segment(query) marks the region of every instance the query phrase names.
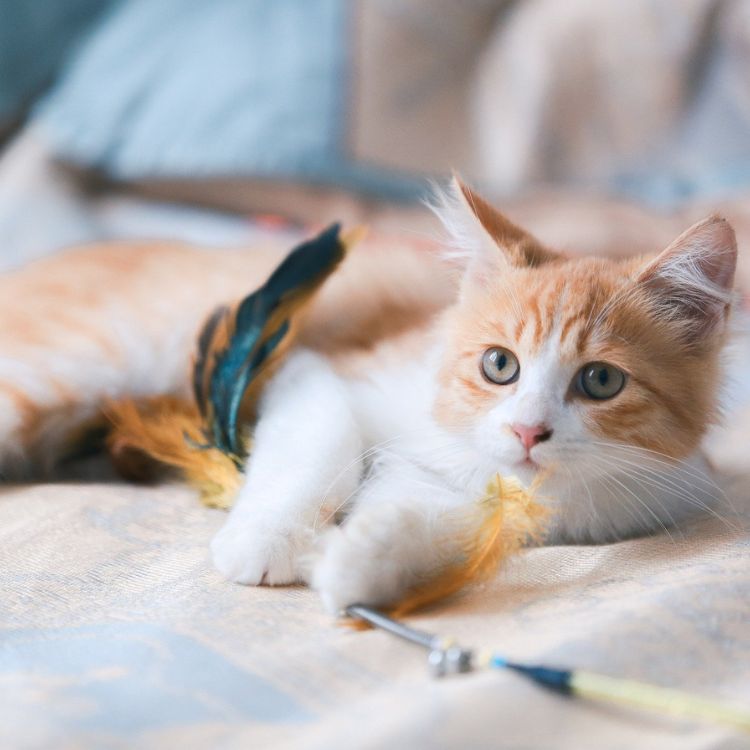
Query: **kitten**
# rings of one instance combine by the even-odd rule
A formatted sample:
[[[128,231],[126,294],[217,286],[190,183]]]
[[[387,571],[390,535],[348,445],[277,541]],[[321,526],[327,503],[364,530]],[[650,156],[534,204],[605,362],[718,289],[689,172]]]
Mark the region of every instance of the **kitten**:
[[[444,526],[445,512],[472,503],[496,471],[528,481],[543,476],[542,495],[554,509],[550,542],[603,542],[668,527],[717,504],[719,491],[706,475],[699,448],[704,431],[715,420],[737,252],[733,231],[725,221],[713,217],[690,228],[657,257],[622,260],[570,258],[546,248],[458,182],[440,212],[454,239],[459,277],[444,262],[404,245],[390,245],[386,255],[367,247],[352,254],[321,291],[305,321],[299,345],[263,392],[245,483],[225,525],[210,545],[216,568],[230,580],[251,584],[312,583],[334,613],[353,601],[387,604],[453,554]],[[7,478],[40,474],[54,466],[81,425],[97,417],[106,398],[187,392],[186,364],[201,321],[216,304],[243,295],[265,278],[278,260],[278,249],[212,253],[172,245],[120,245],[74,251],[0,277],[0,473]]]
[[[215,565],[228,579],[249,584],[278,584],[307,579],[334,613],[352,602],[391,603],[453,553],[441,522],[447,511],[473,503],[495,471],[515,476],[528,483],[542,473],[542,493],[554,508],[550,542],[606,542],[671,526],[718,502],[717,487],[706,477],[698,446],[715,416],[737,251],[733,230],[726,221],[713,217],[693,226],[657,257],[618,261],[589,258],[569,259],[544,247],[459,182],[441,212],[465,260],[465,271],[454,301],[433,318],[367,350],[326,357],[303,349],[291,356],[264,393],[245,484],[226,524],[210,545]],[[346,515],[342,524],[329,529],[315,557],[315,534],[334,514]]]

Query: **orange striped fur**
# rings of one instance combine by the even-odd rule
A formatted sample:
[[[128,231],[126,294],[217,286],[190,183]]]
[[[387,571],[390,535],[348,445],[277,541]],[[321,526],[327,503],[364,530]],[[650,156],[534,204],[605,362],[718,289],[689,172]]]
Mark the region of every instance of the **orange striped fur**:
[[[720,354],[727,340],[723,319],[728,313],[728,304],[721,305],[716,325],[695,336],[687,328],[687,317],[665,317],[658,299],[666,293],[643,282],[641,276],[657,256],[612,259],[569,257],[542,246],[533,237],[514,226],[464,186],[463,191],[489,235],[500,243],[487,267],[470,274],[460,302],[446,316],[447,355],[439,375],[440,389],[435,410],[440,422],[457,428],[471,423],[499,401],[513,396],[518,384],[499,387],[483,379],[477,362],[488,347],[499,345],[512,350],[523,364],[551,344],[561,365],[572,373],[586,362],[605,361],[628,373],[628,385],[619,396],[608,401],[591,401],[570,390],[564,396],[595,436],[654,450],[679,459],[695,451],[706,428],[717,418],[717,395],[721,375]],[[733,233],[727,222],[714,217],[696,226],[719,234],[727,247],[723,262],[733,269],[737,251]]]

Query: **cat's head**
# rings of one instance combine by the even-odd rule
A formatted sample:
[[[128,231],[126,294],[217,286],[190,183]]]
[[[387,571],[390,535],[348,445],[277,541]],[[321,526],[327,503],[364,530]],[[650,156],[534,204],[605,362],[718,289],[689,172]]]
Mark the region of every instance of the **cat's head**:
[[[451,311],[434,415],[445,426],[469,436],[475,448],[497,461],[499,466],[528,480],[540,469],[551,471],[576,465],[596,472],[605,447],[614,445],[679,459],[693,452],[716,414],[721,354],[730,307],[737,251],[733,228],[724,220],[715,216],[692,226],[659,255],[622,260],[566,256],[549,249],[512,223],[464,185],[456,180],[451,198],[444,207],[443,218],[465,257],[465,270],[458,303]]]

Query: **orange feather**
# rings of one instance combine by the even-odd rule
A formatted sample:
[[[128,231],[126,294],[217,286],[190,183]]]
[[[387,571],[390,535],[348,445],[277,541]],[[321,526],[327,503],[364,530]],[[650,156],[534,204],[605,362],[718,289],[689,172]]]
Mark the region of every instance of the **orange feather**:
[[[488,484],[484,495],[469,513],[453,516],[451,534],[458,534],[458,538],[463,540],[461,559],[445,567],[423,584],[410,591],[390,612],[392,616],[399,617],[449,596],[472,584],[485,581],[495,575],[502,564],[529,542],[537,542],[541,539],[548,510],[534,499],[536,485],[527,490],[514,478],[503,478],[497,474]]]
[[[202,418],[195,403],[170,396],[162,396],[138,401],[123,401],[110,404],[104,412],[111,422],[112,428],[107,440],[108,449],[116,466],[126,477],[142,479],[150,474],[154,464],[163,464],[180,470],[187,481],[199,490],[202,502],[212,507],[229,508],[240,485],[241,473],[231,458],[216,448],[204,445],[206,438]]]

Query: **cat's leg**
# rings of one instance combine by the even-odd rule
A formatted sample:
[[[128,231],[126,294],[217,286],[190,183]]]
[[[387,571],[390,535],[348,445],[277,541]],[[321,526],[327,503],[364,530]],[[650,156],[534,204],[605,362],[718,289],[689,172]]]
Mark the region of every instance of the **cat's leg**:
[[[329,532],[322,557],[313,570],[312,585],[321,595],[325,608],[333,614],[338,614],[349,604],[360,603],[378,606],[396,602],[405,593],[459,554],[461,545],[455,535],[451,536],[452,512],[465,502],[463,495],[444,486],[437,477],[406,463],[382,467],[366,483],[351,514],[342,525]]]
[[[305,579],[305,559],[318,529],[325,527],[326,520],[355,491],[361,476],[361,440],[343,383],[321,356],[302,350],[292,355],[265,389],[260,407],[246,479],[228,520],[211,543],[214,565],[227,579],[246,584],[284,584]]]

